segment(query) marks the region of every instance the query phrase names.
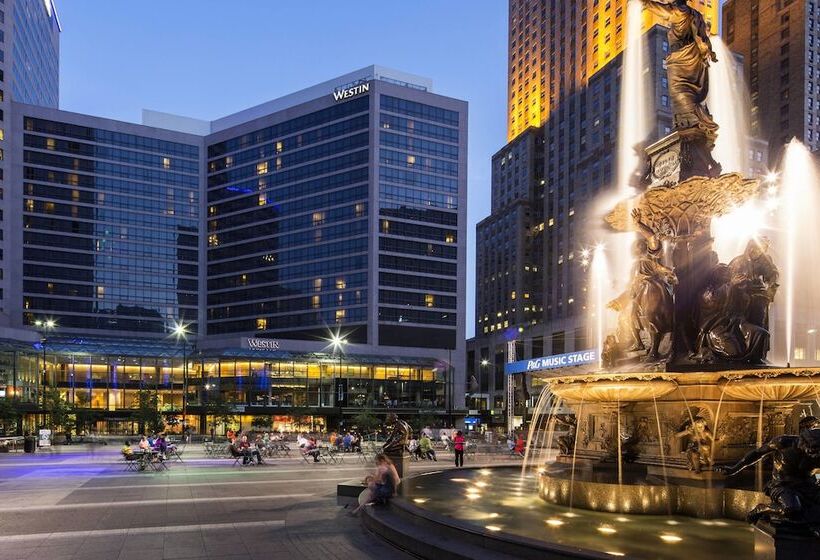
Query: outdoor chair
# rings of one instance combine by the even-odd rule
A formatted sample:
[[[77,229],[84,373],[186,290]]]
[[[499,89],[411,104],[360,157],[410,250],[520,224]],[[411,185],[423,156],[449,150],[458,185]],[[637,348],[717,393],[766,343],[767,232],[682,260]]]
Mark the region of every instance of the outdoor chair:
[[[185,448],[187,444],[184,443],[179,446],[175,446],[169,449],[167,455],[169,460],[177,461],[179,462],[183,462],[182,456],[184,452]]]
[[[248,466],[252,464],[251,458],[237,450],[232,444],[229,448],[230,455],[234,460],[232,466],[238,465],[241,467]]]
[[[123,470],[128,471],[132,470],[137,472],[139,469],[139,462],[136,456],[132,454],[131,455],[127,455],[123,453],[122,456],[122,460],[125,466]]]

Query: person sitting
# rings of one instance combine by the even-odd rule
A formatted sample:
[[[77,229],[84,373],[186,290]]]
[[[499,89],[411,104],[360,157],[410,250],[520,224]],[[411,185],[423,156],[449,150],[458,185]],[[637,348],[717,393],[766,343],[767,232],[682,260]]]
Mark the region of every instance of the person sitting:
[[[525,443],[522,435],[519,433],[515,442],[514,453],[521,456],[524,456],[525,448]]]
[[[243,464],[252,463],[255,456],[258,465],[263,463],[259,449],[251,446],[247,436],[243,434],[240,439],[239,448],[240,452],[244,455]]]
[[[143,451],[149,450],[151,446],[149,444],[148,440],[146,436],[142,435],[138,444],[139,449]]]
[[[319,461],[320,452],[315,438],[311,437],[312,438],[307,439],[307,443],[302,447],[304,454],[308,456],[312,456],[315,463],[321,462]]]
[[[152,448],[158,451],[158,458],[161,462],[165,460],[168,449],[168,444],[164,433],[160,433],[157,437],[153,444]]]
[[[394,497],[401,480],[393,462],[385,455],[380,453],[375,458],[376,466],[376,470],[374,474],[366,477],[365,482],[367,483],[369,491],[369,496],[361,505],[351,512],[351,515],[356,515],[363,505],[387,505],[392,497]]]
[[[417,439],[413,436],[408,442],[407,446],[407,450],[411,455],[421,459],[421,457],[419,450],[419,443]]]
[[[125,458],[125,459],[129,460],[133,459],[134,452],[131,446],[131,442],[127,439],[121,449],[121,452]]]
[[[148,445],[153,448],[157,439],[157,435],[153,432],[147,439]]]
[[[300,433],[297,437],[297,445],[299,448],[303,448],[308,444],[308,440],[306,437],[304,433]]]
[[[430,459],[437,461],[437,457],[432,445],[432,441],[430,439],[427,434],[423,434],[419,442],[419,456],[423,458]]]
[[[343,444],[343,448],[345,452],[351,451],[352,434],[348,431],[342,439]]]

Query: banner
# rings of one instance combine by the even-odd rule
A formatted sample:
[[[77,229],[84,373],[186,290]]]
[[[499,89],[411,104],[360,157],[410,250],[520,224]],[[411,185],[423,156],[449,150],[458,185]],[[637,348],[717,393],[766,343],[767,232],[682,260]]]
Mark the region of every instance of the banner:
[[[598,352],[594,349],[585,350],[519,361],[505,364],[505,374],[510,375],[525,373],[583,365],[592,364],[598,362]]]

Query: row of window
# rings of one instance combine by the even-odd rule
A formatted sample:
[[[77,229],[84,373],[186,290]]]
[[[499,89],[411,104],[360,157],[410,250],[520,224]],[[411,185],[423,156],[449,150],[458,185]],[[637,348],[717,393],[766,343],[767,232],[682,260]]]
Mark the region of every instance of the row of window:
[[[122,285],[115,285],[107,282],[103,285],[82,284],[44,281],[39,279],[35,280],[26,279],[23,283],[23,290],[27,293],[71,297],[105,299],[109,300],[126,299],[132,301],[143,301],[151,303],[163,303],[174,300],[178,297],[195,296],[192,305],[196,305],[196,293],[185,294],[173,283],[162,288],[154,286],[149,289],[144,287],[134,288],[133,283],[129,281]]]
[[[186,328],[192,333],[197,333],[196,315],[195,311],[185,314],[181,308],[178,313],[169,317],[134,317],[116,314],[104,315],[83,315],[51,314],[61,329],[86,329],[151,333],[159,333],[166,334],[168,330],[168,325],[180,320],[186,321]],[[26,312],[24,316],[24,324],[33,326],[35,321],[43,315],[36,312]]]
[[[275,189],[265,189],[260,185],[257,191],[250,191],[251,196],[245,196],[209,206],[208,213],[209,217],[241,211],[256,207],[274,203],[278,206],[288,201],[301,199],[349,185],[367,182],[367,167],[336,174]]]
[[[111,147],[40,136],[29,134],[24,134],[24,146],[33,148],[79,155],[99,159],[105,159],[119,162],[159,168],[189,173],[199,173],[199,161],[177,158],[145,152],[132,151]]]
[[[420,272],[430,274],[445,276],[457,276],[457,266],[455,263],[418,259],[379,254],[379,267],[383,269],[390,269],[411,272]]]
[[[66,123],[57,122],[34,118],[26,117],[24,121],[25,130],[47,134],[81,139],[103,144],[108,144],[163,154],[198,159],[199,155],[199,150],[197,146],[168,141],[118,132],[98,129]]]
[[[430,173],[436,173],[456,177],[458,176],[458,163],[424,156],[419,156],[406,153],[385,149],[380,149],[380,161],[382,164],[418,170]]]
[[[307,296],[292,297],[285,299],[268,298],[264,301],[231,306],[231,305],[208,308],[208,321],[247,317],[257,317],[264,316],[270,318],[276,315],[314,309],[314,310],[334,308],[333,309],[349,306],[359,306],[367,302],[367,290],[351,290],[327,294]]]
[[[441,157],[453,160],[458,160],[458,146],[451,144],[445,144],[428,140],[393,133],[385,131],[381,131],[380,136],[380,145],[384,146],[432,156]]]
[[[380,237],[379,242],[379,248],[383,251],[409,254],[456,260],[457,256],[457,248],[451,245],[440,245],[433,243],[428,243],[385,237]]]
[[[380,307],[378,317],[380,322],[409,323],[444,325],[450,326],[455,325],[457,316],[455,312],[427,311],[404,308]]]
[[[411,237],[434,240],[450,244],[456,243],[457,239],[457,235],[456,231],[429,226],[382,219],[380,225],[380,231],[382,234],[403,237]]]
[[[367,272],[311,278],[290,282],[277,282],[268,286],[260,286],[216,294],[208,294],[208,306],[222,305],[230,303],[241,302],[283,297],[291,297],[306,294],[312,295],[337,292],[338,290],[367,287]]]
[[[173,195],[183,195],[180,190],[162,199],[124,196],[99,192],[30,183],[24,183],[24,192],[28,196],[70,201],[77,203],[97,206],[157,213],[164,214],[198,217],[198,202],[195,198],[195,193],[191,192],[187,200],[174,199]]]
[[[170,198],[178,200],[198,201],[197,189],[175,187],[167,184],[136,183],[112,178],[27,167],[24,167],[24,176],[25,180],[53,183],[73,187],[87,188],[102,192],[129,195],[136,195],[149,198]]]
[[[445,127],[422,121],[386,114],[380,114],[380,125],[382,129],[393,130],[415,136],[423,136],[435,139],[457,143],[459,139],[459,133],[457,129]]]
[[[365,322],[367,318],[367,309],[363,307],[357,308],[347,308],[325,311],[316,311],[300,314],[296,313],[273,318],[269,320],[264,318],[235,320],[209,323],[208,328],[208,334],[218,334],[259,330],[275,331],[309,327],[317,327],[327,331],[327,325]]]
[[[369,145],[369,133],[365,131],[357,134],[321,144],[295,152],[278,156],[273,159],[250,165],[235,168],[212,175],[208,177],[208,188],[214,188],[229,183],[240,181],[249,177],[264,175],[270,173],[274,174],[310,161],[315,160],[361,148]]]
[[[212,145],[208,147],[208,155],[209,159],[258,144],[267,143],[277,138],[305,129],[317,126],[369,110],[369,96],[362,96],[345,103],[337,104],[328,108],[292,119]]]
[[[160,215],[139,213],[135,211],[122,211],[114,209],[100,208],[30,199],[23,199],[23,211],[33,214],[63,216],[78,219],[94,220],[96,222],[109,222],[144,227],[155,227],[177,231],[181,229],[194,232],[197,228],[197,221],[174,215]]]
[[[366,184],[354,187],[297,200],[279,205],[266,206],[240,214],[235,214],[216,220],[208,220],[208,228],[211,233],[231,228],[255,224],[278,217],[305,212],[315,211],[322,208],[347,204],[358,201],[363,202],[367,197],[368,188]]]
[[[367,254],[350,255],[307,264],[296,265],[275,269],[270,269],[225,277],[208,279],[208,291],[239,288],[261,284],[268,284],[300,278],[312,278],[344,272],[355,272],[367,269]]]
[[[234,154],[210,161],[208,165],[208,173],[214,173],[252,161],[261,160],[286,152],[301,148],[337,137],[346,135],[369,127],[369,114],[359,116],[306,132],[287,137],[274,143],[264,144],[256,148],[239,152]]]
[[[368,246],[368,237],[359,237],[318,244],[312,244],[307,246],[251,257],[217,263],[208,265],[207,270],[209,277],[265,268],[271,269],[306,261],[311,261],[328,257],[366,251]]]
[[[146,258],[198,262],[198,251],[194,249],[183,249],[171,246],[161,245],[153,245],[137,242],[126,242],[119,240],[95,239],[87,237],[70,236],[29,231],[24,231],[24,246],[37,245],[47,247],[93,252],[98,256],[104,257],[103,253],[111,253],[133,257],[141,256]]]
[[[246,255],[265,252],[270,252],[262,257],[269,264],[281,262],[276,252],[284,248],[290,248],[360,235],[368,233],[368,225],[366,220],[358,220],[324,227],[317,227],[299,232],[276,236],[272,236],[257,232],[253,233],[254,241],[245,241],[238,245],[209,250],[208,257],[209,262],[213,262],[223,259],[234,259]],[[286,228],[278,231],[291,231]]]
[[[455,310],[457,305],[457,298],[454,296],[444,296],[426,293],[418,293],[389,290],[379,290],[379,303],[408,306],[449,309]]]
[[[386,167],[381,167],[379,176],[382,181],[404,185],[419,187],[452,194],[458,194],[458,180],[450,178],[434,176],[405,170]]]
[[[197,231],[191,228],[181,228],[176,231],[162,231],[137,227],[121,226],[90,221],[68,220],[55,218],[25,215],[23,221],[25,229],[40,230],[69,233],[92,236],[97,240],[108,240],[112,239],[142,241],[167,245],[198,246],[198,235],[180,233],[180,231]]]
[[[426,191],[404,187],[388,185],[380,185],[380,200],[385,201],[394,201],[403,205],[410,204],[425,207],[431,207],[445,209],[456,210],[458,206],[457,198],[452,195],[433,193]],[[394,202],[394,206],[405,207],[397,205]],[[423,210],[418,210],[418,212],[423,212]]]
[[[24,163],[65,169],[102,175],[106,175],[162,184],[186,186],[198,189],[198,177],[194,175],[186,175],[169,171],[163,171],[99,161],[89,160],[47,153],[35,152],[24,150]]]
[[[24,263],[24,277],[39,280],[64,280],[72,282],[85,282],[97,285],[137,285],[147,290],[176,288],[183,291],[198,291],[198,280],[194,278],[181,278],[171,273],[159,274],[139,269],[124,270],[120,271],[103,269],[99,270]]]
[[[208,202],[213,203],[227,198],[231,198],[260,191],[270,187],[298,181],[312,177],[340,171],[348,168],[361,166],[368,163],[369,155],[368,150],[363,150],[344,155],[259,178],[254,180],[208,191]]]
[[[198,266],[194,264],[172,261],[165,261],[108,254],[102,255],[86,254],[51,250],[29,247],[24,250],[24,261],[72,265],[76,268],[85,267],[95,269],[95,273],[104,269],[121,270],[138,270],[143,273],[189,276],[194,277],[198,276]]]
[[[457,289],[457,284],[456,280],[429,277],[425,276],[417,276],[410,274],[400,274],[388,272],[379,272],[379,285],[402,288],[438,292],[456,293]]]
[[[386,95],[380,95],[380,106],[382,110],[406,115],[451,126],[458,126],[459,122],[459,112],[445,109],[421,103]]]
[[[458,214],[454,212],[447,212],[425,208],[415,208],[400,204],[381,202],[379,212],[384,217],[427,222],[439,224],[456,226],[458,222]]]

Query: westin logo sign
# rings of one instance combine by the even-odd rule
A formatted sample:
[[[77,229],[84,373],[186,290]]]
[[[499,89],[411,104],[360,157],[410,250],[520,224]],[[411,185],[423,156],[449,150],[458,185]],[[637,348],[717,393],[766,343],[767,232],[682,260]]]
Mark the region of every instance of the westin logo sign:
[[[338,90],[333,92],[334,100],[338,102],[358,95],[369,92],[370,84],[368,83],[364,83],[355,86]]]

